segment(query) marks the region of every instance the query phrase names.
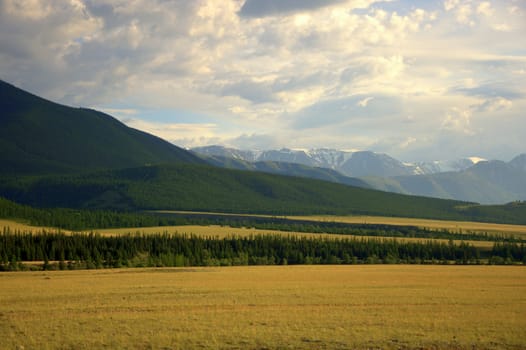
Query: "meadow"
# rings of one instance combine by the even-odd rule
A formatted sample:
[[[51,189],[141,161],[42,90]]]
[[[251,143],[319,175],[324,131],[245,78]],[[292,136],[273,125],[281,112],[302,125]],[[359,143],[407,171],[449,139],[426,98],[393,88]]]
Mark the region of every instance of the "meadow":
[[[406,265],[326,266],[280,266],[201,268],[126,269],[1,273],[0,278],[0,338],[5,349],[280,349],[526,349],[526,269],[514,266],[412,266]]]

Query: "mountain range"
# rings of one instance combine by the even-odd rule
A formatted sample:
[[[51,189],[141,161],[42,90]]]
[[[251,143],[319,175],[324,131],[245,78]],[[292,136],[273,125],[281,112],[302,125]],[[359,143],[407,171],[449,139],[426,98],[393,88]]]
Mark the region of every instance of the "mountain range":
[[[215,145],[210,146],[198,147],[190,149],[196,153],[213,157],[222,157],[254,163],[268,161],[275,162],[300,164],[312,167],[328,168],[337,171],[343,175],[350,177],[360,177],[371,176],[386,177],[410,175],[420,175],[451,171],[459,171],[464,170],[472,166],[482,159],[475,157],[455,160],[411,163],[402,162],[386,154],[364,151],[347,151],[323,148],[306,150],[293,150],[285,148],[277,150],[241,150]]]
[[[510,162],[505,162],[496,160],[488,161],[476,157],[447,161],[405,163],[387,155],[368,151],[345,151],[329,149],[295,150],[286,149],[261,151],[239,150],[215,145],[203,147],[193,148],[192,151],[217,166],[315,178],[385,191],[490,204],[504,203],[526,199],[526,154],[519,155]]]
[[[220,158],[238,170],[215,166],[220,157],[211,160],[175,146],[155,136],[130,128],[109,115],[89,109],[68,107],[43,99],[0,80],[0,188],[0,197],[36,207],[103,209],[132,211],[155,210],[187,210],[282,215],[295,214],[374,215],[516,223],[526,223],[526,203],[496,206],[484,206],[468,202],[398,194],[364,188],[368,186],[362,179],[349,178],[331,169],[314,168],[296,164],[277,162],[262,162],[258,167],[263,170],[278,169],[281,174],[270,174],[243,167],[244,161],[228,158]],[[332,181],[306,178],[311,177],[332,177]],[[524,168],[518,160],[517,167]]]

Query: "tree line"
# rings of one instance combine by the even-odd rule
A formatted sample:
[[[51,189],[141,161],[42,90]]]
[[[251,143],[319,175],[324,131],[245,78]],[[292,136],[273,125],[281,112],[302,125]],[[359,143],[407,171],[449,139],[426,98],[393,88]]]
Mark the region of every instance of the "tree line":
[[[524,243],[496,242],[492,250],[483,250],[464,242],[457,244],[432,240],[421,242],[403,242],[392,239],[368,238],[312,238],[277,235],[257,235],[246,237],[235,236],[224,238],[162,233],[154,234],[131,234],[115,236],[102,236],[95,233],[66,235],[62,233],[41,232],[37,234],[18,232],[5,228],[0,236],[0,270],[28,269],[27,262],[36,261],[41,263],[32,266],[39,269],[78,269],[132,267],[148,267],[203,266],[301,264],[373,264],[382,263],[437,264],[526,263],[526,248]]]
[[[64,208],[34,208],[16,203],[0,197],[0,218],[20,219],[26,221],[35,226],[55,227],[67,230],[78,231],[107,228],[122,228],[164,226],[185,225],[217,225],[233,227],[250,227],[265,230],[275,230],[289,232],[320,233],[360,236],[391,237],[402,237],[432,239],[440,239],[511,242],[526,243],[526,240],[507,235],[470,232],[454,232],[447,230],[434,230],[408,225],[364,224],[289,219],[278,217],[269,217],[238,215],[225,215],[209,213],[167,213],[145,212],[126,212],[106,210],[84,210]]]

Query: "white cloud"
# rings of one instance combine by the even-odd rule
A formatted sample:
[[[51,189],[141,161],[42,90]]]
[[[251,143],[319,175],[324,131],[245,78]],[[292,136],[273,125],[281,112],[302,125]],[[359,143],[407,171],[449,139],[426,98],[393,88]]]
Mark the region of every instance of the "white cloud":
[[[460,2],[460,0],[445,0],[444,3],[444,7],[446,11],[449,11],[455,8]]]
[[[472,113],[470,109],[463,109],[456,107],[452,107],[454,108],[449,109],[444,118],[442,122],[442,129],[452,131],[459,132],[470,135],[474,134],[474,131],[472,130],[471,123]]]
[[[489,112],[495,112],[505,110],[512,108],[513,104],[513,102],[512,101],[502,97],[498,97],[494,98],[488,99],[482,103],[475,107],[478,111]]]
[[[401,149],[405,149],[409,147],[411,145],[418,141],[417,138],[413,137],[407,137],[399,146]]]
[[[482,14],[488,17],[490,17],[494,14],[494,10],[492,7],[490,2],[486,1],[479,3],[477,7],[477,13]]]
[[[33,20],[39,20],[44,18],[48,16],[53,13],[52,4],[44,2],[37,0],[6,0],[4,3],[4,8],[7,14],[13,16],[21,18],[27,18]]]
[[[456,11],[456,19],[459,23],[474,26],[475,24],[471,17],[473,12],[473,8],[472,8],[471,4],[467,3],[457,6]]]
[[[361,107],[366,107],[368,104],[374,97],[367,97],[363,99],[359,101],[358,101],[357,105]]]
[[[201,124],[179,123],[172,123],[150,122],[133,118],[123,118],[123,121],[129,126],[136,129],[142,130],[160,137],[168,141],[173,142],[187,148],[198,146],[209,140],[215,140],[217,141],[222,139],[217,133],[217,125],[213,124]]]

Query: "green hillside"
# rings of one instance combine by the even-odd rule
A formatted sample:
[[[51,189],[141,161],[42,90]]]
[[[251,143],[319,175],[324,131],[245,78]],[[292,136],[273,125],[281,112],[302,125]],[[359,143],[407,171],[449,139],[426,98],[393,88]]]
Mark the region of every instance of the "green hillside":
[[[120,168],[162,163],[177,162],[204,163],[198,157],[159,138],[128,127],[110,116],[94,110],[68,107],[51,102],[33,95],[0,80],[0,160],[2,165],[0,174],[36,174],[66,172],[92,171],[99,169]]]
[[[473,210],[480,207],[469,203],[403,195],[360,188],[311,179],[290,177],[247,171],[224,169],[205,165],[171,164],[98,172],[94,174],[23,178],[4,178],[0,185],[0,195],[17,202],[39,207],[57,207],[128,210],[185,210],[215,212],[254,213],[277,215],[308,214],[354,214],[500,222],[526,223],[526,205],[508,209],[504,206],[489,207],[483,210]]]

